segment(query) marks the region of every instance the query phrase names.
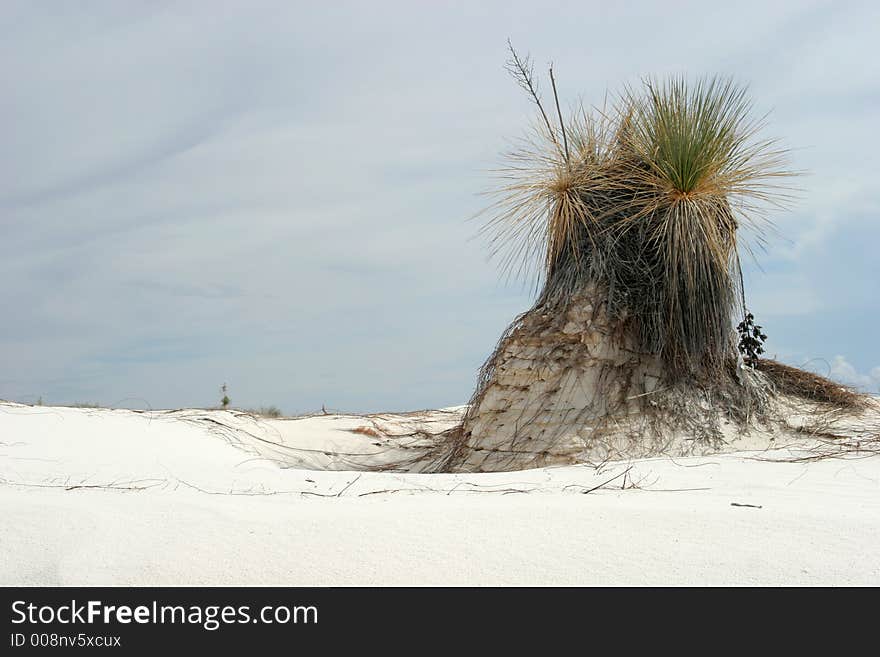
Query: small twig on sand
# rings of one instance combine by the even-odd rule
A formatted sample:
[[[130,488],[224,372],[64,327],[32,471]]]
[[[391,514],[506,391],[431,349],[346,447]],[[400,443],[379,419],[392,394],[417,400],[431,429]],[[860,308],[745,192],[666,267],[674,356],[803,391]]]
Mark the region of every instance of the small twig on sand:
[[[334,496],[339,497],[346,491],[363,476],[360,473],[357,477],[350,482]]]
[[[632,465],[620,473],[600,484],[591,488],[581,491],[582,494],[588,494],[606,486],[617,479],[621,477],[625,477],[632,470]],[[563,488],[563,490],[573,487],[578,487],[578,485],[568,485]]]

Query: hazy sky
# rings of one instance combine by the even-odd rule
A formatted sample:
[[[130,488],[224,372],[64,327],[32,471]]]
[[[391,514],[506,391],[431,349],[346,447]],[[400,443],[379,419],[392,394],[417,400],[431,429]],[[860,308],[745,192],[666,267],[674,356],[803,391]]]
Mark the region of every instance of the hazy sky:
[[[477,370],[510,320],[532,302],[528,288],[502,282],[470,217],[482,208],[498,154],[527,126],[532,107],[503,69],[507,37],[542,68],[553,60],[564,102],[601,103],[606,91],[653,73],[728,74],[749,85],[759,112],[771,111],[768,133],[794,148],[793,167],[809,171],[796,209],[774,217],[783,235],[747,274],[747,291],[774,356],[876,391],[880,385],[880,263],[880,184],[878,3],[766,2],[399,2],[315,3],[11,2],[0,2],[0,223],[0,305],[0,398],[158,407],[216,404],[224,381],[235,406],[275,404],[290,413],[330,407],[354,411],[415,409],[463,403],[471,395]]]

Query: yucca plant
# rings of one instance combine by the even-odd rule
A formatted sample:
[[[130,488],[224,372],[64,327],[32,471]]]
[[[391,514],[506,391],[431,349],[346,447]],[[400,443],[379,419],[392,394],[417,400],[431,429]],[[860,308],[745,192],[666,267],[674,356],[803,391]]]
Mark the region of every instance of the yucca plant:
[[[729,80],[711,78],[689,83],[682,77],[661,83],[649,79],[640,90],[627,89],[612,108],[590,114],[581,109],[557,128],[544,121],[523,148],[510,154],[486,230],[494,236],[496,251],[506,250],[506,268],[527,272],[536,252],[544,251],[542,300],[565,299],[588,282],[601,286],[611,313],[636,318],[640,349],[663,357],[669,376],[676,377],[708,367],[722,367],[732,352],[733,313],[743,318],[738,229],[746,226],[759,241],[769,225],[763,211],[788,201],[784,178],[793,175],[785,167],[785,151],[774,142],[755,138],[762,122],[753,119],[745,91]],[[572,145],[567,154],[560,146],[560,134]]]
[[[441,468],[491,469],[554,460],[552,455],[569,453],[572,439],[584,445],[597,439],[600,428],[656,410],[667,425],[685,426],[699,437],[718,438],[719,414],[745,423],[763,399],[759,378],[738,363],[736,324],[746,313],[740,261],[742,227],[760,242],[769,225],[765,212],[788,202],[786,151],[773,141],[760,138],[763,121],[754,117],[745,89],[726,78],[647,80],[638,88],[627,88],[601,110],[578,108],[563,118],[551,67],[555,111],[548,111],[539,93],[531,63],[512,50],[508,68],[535,103],[539,117],[532,131],[506,159],[484,229],[508,274],[536,276],[540,292],[534,307],[515,321],[481,371],[478,388]]]

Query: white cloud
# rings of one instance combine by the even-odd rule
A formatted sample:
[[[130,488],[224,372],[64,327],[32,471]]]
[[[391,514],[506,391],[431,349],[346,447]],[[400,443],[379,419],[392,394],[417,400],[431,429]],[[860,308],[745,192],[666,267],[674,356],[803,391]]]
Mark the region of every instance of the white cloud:
[[[859,372],[856,367],[847,361],[845,357],[841,355],[836,355],[832,361],[830,371],[830,377],[845,384],[865,389],[874,389],[880,386],[880,366],[875,367],[867,374]]]

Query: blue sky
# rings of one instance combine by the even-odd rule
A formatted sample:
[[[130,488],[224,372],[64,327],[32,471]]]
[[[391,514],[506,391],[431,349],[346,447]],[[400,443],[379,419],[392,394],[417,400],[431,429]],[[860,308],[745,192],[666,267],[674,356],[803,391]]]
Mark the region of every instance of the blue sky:
[[[751,305],[769,335],[769,354],[876,392],[880,384],[878,265],[880,186],[878,5],[866,2],[624,3],[441,3],[147,2],[7,3],[0,4],[1,149],[0,154],[0,304],[0,398],[51,403],[86,402],[152,408],[216,405],[224,381],[235,406],[274,404],[291,413],[326,407],[356,411],[404,410],[462,403],[470,396],[477,369],[511,319],[531,304],[530,289],[502,281],[473,222],[501,153],[532,119],[528,101],[503,69],[507,37],[542,67],[553,60],[564,103],[601,103],[606,92],[651,74],[725,74],[749,85],[759,112],[770,112],[768,132],[793,148],[792,167],[807,171],[795,209],[773,216],[781,234],[745,273]]]

